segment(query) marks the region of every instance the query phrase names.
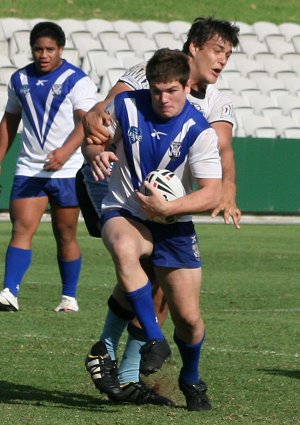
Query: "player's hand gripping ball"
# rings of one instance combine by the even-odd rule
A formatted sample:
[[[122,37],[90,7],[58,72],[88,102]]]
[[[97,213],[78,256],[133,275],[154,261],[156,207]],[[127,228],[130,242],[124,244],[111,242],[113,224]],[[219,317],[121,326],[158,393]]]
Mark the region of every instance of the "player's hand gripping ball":
[[[172,172],[166,169],[156,169],[148,174],[145,180],[150,183],[153,187],[157,189],[166,200],[167,201],[171,201],[180,198],[186,194],[184,187],[182,184],[180,179]],[[176,216],[165,217],[164,221],[158,220],[164,224],[171,224],[177,221],[179,217]],[[140,191],[149,197],[150,193],[143,185]]]

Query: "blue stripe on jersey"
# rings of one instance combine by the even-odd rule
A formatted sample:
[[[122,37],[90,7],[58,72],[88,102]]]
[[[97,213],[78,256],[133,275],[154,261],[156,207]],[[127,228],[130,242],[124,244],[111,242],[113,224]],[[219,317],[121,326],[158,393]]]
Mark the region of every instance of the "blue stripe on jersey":
[[[210,126],[200,111],[197,111],[187,100],[181,113],[178,115],[166,121],[159,118],[154,112],[151,105],[151,96],[149,90],[138,90],[122,93],[116,96],[115,101],[115,111],[116,117],[121,125],[122,130],[124,150],[131,175],[133,187],[137,190],[149,172],[157,168],[164,168],[174,171],[187,160],[187,156],[190,148],[196,140],[199,134]],[[126,100],[131,98],[131,103]]]
[[[47,74],[36,74],[34,63],[30,64],[13,74],[11,82],[16,94],[19,98],[25,113],[35,134],[37,140],[43,149],[48,134],[57,113],[61,105],[77,81],[87,76],[82,71],[65,61],[54,71]]]

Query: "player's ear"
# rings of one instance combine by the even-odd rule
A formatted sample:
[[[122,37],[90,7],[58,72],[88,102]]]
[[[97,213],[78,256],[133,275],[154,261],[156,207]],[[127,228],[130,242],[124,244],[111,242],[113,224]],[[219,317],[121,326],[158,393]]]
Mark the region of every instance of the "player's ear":
[[[197,47],[192,41],[189,46],[189,51],[191,56],[194,57],[198,48]]]
[[[189,94],[191,90],[191,80],[189,79],[186,84],[185,89],[186,94]]]

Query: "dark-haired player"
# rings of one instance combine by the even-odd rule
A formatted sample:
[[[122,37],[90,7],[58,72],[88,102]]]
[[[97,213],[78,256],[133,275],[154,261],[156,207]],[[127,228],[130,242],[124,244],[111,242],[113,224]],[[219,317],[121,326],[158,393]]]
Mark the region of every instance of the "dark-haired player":
[[[0,310],[19,311],[18,298],[19,287],[31,263],[32,253],[32,239],[37,229],[43,214],[50,203],[53,232],[57,246],[57,260],[62,282],[62,298],[55,311],[75,312],[79,310],[76,295],[81,266],[81,255],[76,235],[79,210],[75,187],[75,173],[82,164],[83,158],[79,148],[83,138],[83,133],[69,139],[76,122],[95,104],[96,86],[81,70],[62,59],[65,42],[65,35],[61,27],[52,22],[42,22],[35,25],[30,34],[30,44],[33,58],[33,62],[13,74],[9,85],[8,100],[0,126],[0,164],[16,136],[19,123],[23,120],[23,130],[21,138],[21,150],[17,161],[10,202],[10,215],[12,223],[12,236],[7,249],[5,263],[4,289],[0,293]]]

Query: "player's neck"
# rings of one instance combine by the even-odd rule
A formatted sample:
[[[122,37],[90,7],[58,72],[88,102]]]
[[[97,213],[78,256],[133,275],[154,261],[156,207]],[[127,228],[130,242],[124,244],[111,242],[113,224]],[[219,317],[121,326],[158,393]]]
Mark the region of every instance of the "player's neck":
[[[207,83],[197,82],[193,82],[192,80],[191,85],[191,91],[196,92],[198,92],[200,94],[205,94],[207,86]]]

